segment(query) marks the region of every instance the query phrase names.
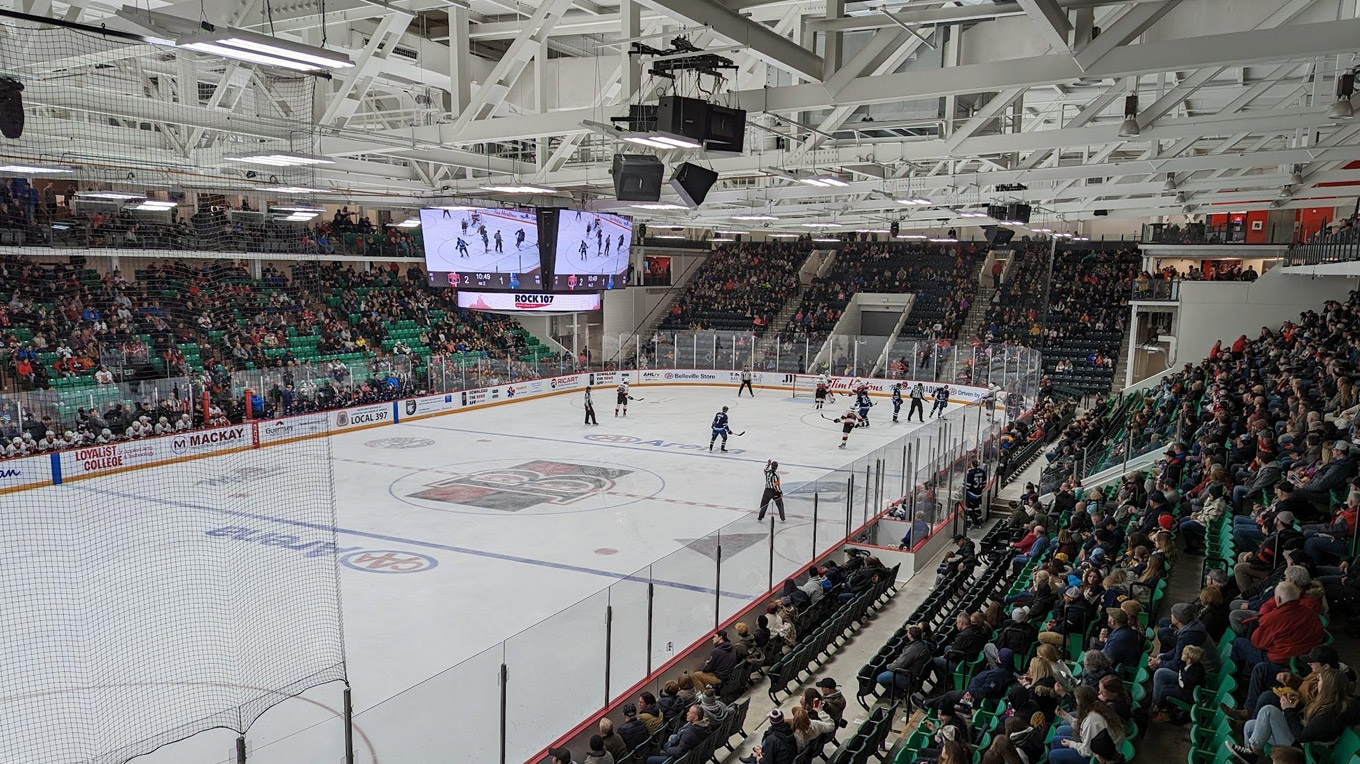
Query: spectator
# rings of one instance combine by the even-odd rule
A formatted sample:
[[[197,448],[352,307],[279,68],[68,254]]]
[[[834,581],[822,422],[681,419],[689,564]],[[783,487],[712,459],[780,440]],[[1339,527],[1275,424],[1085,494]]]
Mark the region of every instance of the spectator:
[[[768,715],[769,723],[760,744],[755,747],[751,755],[740,759],[743,764],[793,764],[798,752],[797,742],[790,724],[786,721],[782,712],[778,709],[772,709]]]
[[[686,723],[667,739],[661,749],[661,754],[650,756],[647,760],[647,764],[665,764],[672,760],[683,756],[703,743],[712,731],[708,721],[698,706],[690,706],[686,716]]]
[[[735,648],[731,643],[725,630],[719,630],[712,636],[712,643],[713,647],[704,665],[700,670],[692,672],[693,679],[697,682],[720,688],[724,682],[730,680],[731,674],[737,667],[741,660],[738,656]]]

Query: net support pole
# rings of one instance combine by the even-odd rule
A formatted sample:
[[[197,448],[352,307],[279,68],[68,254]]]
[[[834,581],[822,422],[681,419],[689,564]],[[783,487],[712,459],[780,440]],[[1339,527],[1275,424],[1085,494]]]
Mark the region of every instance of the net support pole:
[[[347,682],[343,694],[343,709],[345,720],[344,736],[345,752],[345,764],[354,764],[355,758],[353,740],[353,709],[351,688]]]
[[[500,703],[499,716],[500,720],[499,727],[499,764],[507,764],[507,733],[508,721],[507,717],[508,699],[507,691],[508,679],[508,668],[504,662],[500,666]]]
[[[844,538],[849,539],[852,528],[853,497],[854,483],[854,476],[852,473],[846,484],[846,505],[845,528]]]
[[[236,764],[246,764],[247,758],[246,740],[244,735],[238,735],[235,746],[236,754]]]
[[[721,622],[721,584],[722,550],[720,537],[716,546],[715,569],[715,576],[714,617],[714,624],[713,628],[717,631]]]
[[[650,676],[653,668],[653,650],[654,644],[653,640],[654,602],[654,582],[649,579],[647,591],[647,628],[646,675]]]
[[[606,606],[605,617],[605,643],[604,686],[604,706],[608,706],[611,698],[612,632],[612,604]]]
[[[815,492],[814,497],[812,533],[812,560],[817,557],[818,516],[819,512],[819,492]],[[1356,523],[1357,531],[1360,531],[1360,523]],[[1351,547],[1354,548],[1354,540]]]
[[[770,530],[768,546],[768,564],[767,591],[773,589],[773,570],[775,551],[774,552],[775,530],[775,512],[771,510],[769,519],[770,523]]]

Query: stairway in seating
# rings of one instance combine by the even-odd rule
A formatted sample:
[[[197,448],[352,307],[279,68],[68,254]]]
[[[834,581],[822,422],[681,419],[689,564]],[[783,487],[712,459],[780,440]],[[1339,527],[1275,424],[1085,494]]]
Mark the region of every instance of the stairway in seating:
[[[955,339],[955,345],[968,345],[976,337],[985,317],[986,311],[990,305],[990,301],[996,290],[987,285],[980,285],[958,335]]]
[[[1128,362],[1130,345],[1132,341],[1132,332],[1125,330],[1114,369],[1114,374],[1111,387],[1112,392],[1123,390]]]

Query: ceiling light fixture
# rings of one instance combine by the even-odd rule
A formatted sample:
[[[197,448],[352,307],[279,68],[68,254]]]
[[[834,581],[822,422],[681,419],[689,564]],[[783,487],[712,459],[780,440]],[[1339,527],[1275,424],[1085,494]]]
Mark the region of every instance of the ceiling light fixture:
[[[687,238],[682,235],[676,234],[656,234],[651,236],[648,238],[658,239],[662,239],[677,240]]]
[[[838,223],[828,223],[806,222],[798,225],[808,228],[839,228],[844,227]]]
[[[389,223],[388,225],[395,228],[408,229],[418,227],[422,224],[418,217],[411,217],[413,218],[408,218],[399,223]]]
[[[75,195],[78,199],[91,200],[99,200],[120,201],[143,200],[146,198],[144,194],[110,191],[92,191],[90,192],[79,192]]]
[[[207,53],[235,60],[284,68],[302,72],[316,72],[335,69],[353,68],[355,64],[344,54],[284,39],[228,27],[218,27],[204,22],[200,30],[175,40],[176,47]]]
[[[1306,182],[1300,170],[1301,168],[1296,164],[1292,173],[1289,179],[1288,183],[1293,186],[1301,186]]]
[[[715,234],[726,235],[749,235],[748,231],[731,230],[721,229],[715,229],[714,232]]]
[[[271,212],[306,213],[319,214],[325,212],[325,208],[306,206],[274,206],[269,208]]]
[[[177,202],[150,199],[146,199],[136,206],[131,209],[138,211],[152,211],[161,212],[168,211],[178,206]]]
[[[294,186],[265,186],[259,190],[277,193],[299,195],[324,193],[324,190],[315,188]]]
[[[958,216],[962,218],[986,218],[990,216],[985,211],[977,210],[965,210],[958,213]]]
[[[800,234],[788,233],[772,233],[768,235],[772,238],[798,238]]]
[[[921,234],[899,234],[896,238],[900,239],[909,240],[926,240],[928,236]]]
[[[653,133],[640,134],[623,136],[623,140],[640,145],[666,150],[675,149],[694,149],[703,147],[700,143],[688,138],[665,133]]]
[[[841,240],[837,238],[827,237],[815,237],[811,240],[815,242],[830,243],[837,243],[841,241]]]
[[[1350,100],[1354,93],[1355,77],[1354,72],[1346,72],[1337,77],[1337,99],[1326,114],[1329,119],[1350,119],[1354,117],[1354,109]]]
[[[1125,117],[1119,128],[1118,137],[1125,138],[1135,138],[1141,136],[1141,129],[1137,120],[1138,112],[1138,97],[1136,93],[1126,97],[1125,101],[1124,112]]]
[[[907,206],[928,206],[932,204],[932,202],[929,198],[916,196],[893,199],[896,203]]]
[[[668,203],[639,203],[629,205],[633,208],[648,210],[686,210],[690,208],[683,205]]]
[[[709,239],[709,242],[714,243],[730,243],[735,242],[735,239],[722,237],[713,237]]]
[[[933,243],[957,243],[957,238],[951,237],[933,237],[928,240]]]
[[[548,194],[555,193],[555,189],[524,184],[493,184],[481,186],[481,190],[498,193],[519,194]]]
[[[43,166],[11,164],[6,165],[0,165],[0,173],[6,173],[30,175],[38,175],[72,173],[74,169],[67,167]]]
[[[776,221],[780,218],[771,215],[751,214],[733,215],[730,219],[744,221]]]
[[[279,167],[296,167],[321,164],[334,164],[334,160],[323,157],[293,153],[253,153],[226,157],[223,161],[250,164],[256,164]]]

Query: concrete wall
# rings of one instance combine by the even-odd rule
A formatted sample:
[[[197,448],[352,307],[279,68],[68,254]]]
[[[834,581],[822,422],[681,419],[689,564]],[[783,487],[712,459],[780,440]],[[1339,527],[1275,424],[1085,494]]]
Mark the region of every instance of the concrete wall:
[[[1275,329],[1285,320],[1295,320],[1303,311],[1319,309],[1326,300],[1345,300],[1349,291],[1357,288],[1360,281],[1353,277],[1311,277],[1286,273],[1283,269],[1274,269],[1254,282],[1182,282],[1180,286],[1180,307],[1176,321],[1177,363],[1193,362],[1206,356],[1215,342],[1221,339],[1227,346],[1240,335],[1257,336],[1262,325]]]

